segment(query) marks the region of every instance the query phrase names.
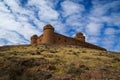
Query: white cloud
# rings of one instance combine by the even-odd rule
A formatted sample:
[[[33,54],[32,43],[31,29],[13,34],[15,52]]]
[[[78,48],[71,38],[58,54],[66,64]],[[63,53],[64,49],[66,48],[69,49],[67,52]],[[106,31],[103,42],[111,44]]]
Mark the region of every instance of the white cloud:
[[[25,41],[30,39],[30,36],[33,34],[41,34],[41,31],[38,30],[42,29],[40,27],[42,26],[39,26],[39,28],[34,27],[31,22],[30,24],[29,21],[30,19],[34,21],[38,24],[36,25],[40,25],[42,23],[38,22],[36,22],[37,20],[36,19],[34,16],[33,11],[28,10],[24,11],[26,9],[23,9],[19,6],[18,5],[15,0],[11,1],[5,0],[5,2],[0,2],[5,5],[6,3],[9,7],[9,10],[6,5],[5,7],[4,5],[4,9],[2,8],[0,8],[0,23],[1,21],[0,28],[0,38],[1,42],[3,42],[3,44],[16,44],[21,43],[21,44],[25,42],[26,43]],[[12,10],[13,11],[12,13],[3,11],[4,10],[8,10],[8,11]],[[3,7],[3,5],[0,5],[0,7]],[[24,39],[20,37],[23,36],[24,38]],[[4,40],[7,41],[5,42],[4,43]],[[6,43],[7,42],[8,40],[8,43]]]
[[[90,12],[90,16],[89,19],[96,22],[101,22],[101,23],[105,22],[110,26],[115,26],[113,25],[118,26],[120,26],[120,17],[119,19],[120,15],[119,12],[118,12],[120,4],[119,5],[120,1],[119,0],[115,0],[111,2],[106,1],[102,1],[94,0],[96,1],[93,0],[92,3],[93,3],[93,7]]]
[[[89,23],[86,27],[86,33],[89,35],[100,35],[100,32],[103,27],[104,26],[100,23],[96,23],[93,22]]]
[[[84,32],[85,29],[88,22],[89,21],[85,18],[87,17],[84,17],[78,14],[79,15],[72,15],[66,18],[66,22],[64,23],[68,26],[71,26],[71,30],[72,29],[77,32],[81,32],[79,31]]]
[[[64,17],[71,15],[78,13],[79,13],[79,14],[85,10],[83,5],[81,5],[77,3],[75,3],[71,1],[66,0],[62,3],[61,4],[61,5],[63,9],[63,16],[66,16]]]
[[[73,15],[69,16],[66,20],[66,24],[68,25],[75,26],[80,26],[80,22],[78,21],[82,20],[82,17],[79,15]]]
[[[38,14],[41,20],[48,22],[49,21],[58,19],[59,14],[57,13],[58,12],[50,8],[46,9],[44,9],[42,8],[39,12],[39,14]]]
[[[0,29],[0,39],[6,39],[9,43],[8,44],[14,43],[12,44],[24,43],[28,43],[24,37],[25,36],[23,36],[20,34],[16,32],[2,29]]]
[[[18,27],[22,24],[20,24],[14,20],[14,16],[12,14],[8,13],[4,13],[0,12],[0,23],[1,21],[0,27],[5,28],[3,29],[16,30],[20,28]]]
[[[112,50],[119,52],[120,52],[120,43],[116,44],[118,45]],[[119,40],[120,40],[120,39],[119,38]]]
[[[114,35],[108,35],[106,36],[102,39],[102,40],[101,44],[109,50],[110,50],[114,47],[117,47],[115,46],[111,46],[115,44],[115,39],[118,38]]]
[[[118,44],[115,44],[116,42],[116,37],[117,39],[119,43],[120,39],[117,38],[117,34],[118,36],[120,33],[120,29],[119,31],[120,25],[120,13],[118,11],[120,4],[119,5],[120,1],[119,0],[111,1],[113,2],[109,1],[105,1],[93,0],[92,2],[93,6],[90,11],[90,14],[87,16],[88,18],[89,23],[87,24],[86,29],[87,37],[90,39],[87,40],[92,43],[96,43],[101,45],[109,50],[112,50],[115,46],[116,48]],[[99,36],[102,35],[101,39],[100,38],[100,42],[98,38],[94,38],[94,35],[95,36]],[[91,38],[88,37],[89,35],[93,36],[93,38]],[[101,35],[101,31],[103,32],[102,30],[104,30],[104,33],[102,34]],[[119,29],[117,30],[116,28],[115,30],[115,26]],[[118,46],[117,50],[119,48]],[[106,35],[108,36],[105,36]]]
[[[41,20],[44,21],[48,22],[49,21],[58,19],[59,15],[59,13],[50,6],[47,1],[41,0],[43,1],[35,0],[30,0],[28,3],[28,5],[33,5],[39,8],[39,12],[38,15]]]
[[[6,4],[7,7],[9,7],[9,11],[13,11],[11,12],[14,13],[15,16],[15,13],[19,13],[24,14],[28,12],[28,10],[23,8],[19,6],[16,0],[10,0],[12,1],[7,0],[3,0],[5,1],[2,3]]]
[[[0,12],[8,12],[9,13],[10,12],[6,7],[3,2],[0,2]]]
[[[103,0],[105,1],[101,0],[93,0],[92,3],[93,5],[92,14],[97,16],[102,16],[106,14],[107,12],[111,13],[113,10],[113,12],[117,10],[115,9],[119,9],[120,3],[119,5],[120,1],[118,0],[113,0],[112,2],[110,1]],[[111,11],[108,10],[112,9],[111,10]],[[98,15],[96,15],[96,14],[97,14]]]
[[[94,44],[98,45],[98,43],[100,40],[101,39],[97,36],[88,36],[90,35],[86,36],[86,41]]]
[[[116,33],[116,30],[113,28],[108,28],[105,30],[105,34],[111,35]]]
[[[56,32],[58,32],[62,34],[66,34],[65,33],[67,30],[68,28],[64,25],[66,24],[64,24],[59,21],[52,21],[51,24],[52,25],[54,26]]]
[[[13,43],[4,38],[0,38],[0,46],[7,45],[12,45]]]

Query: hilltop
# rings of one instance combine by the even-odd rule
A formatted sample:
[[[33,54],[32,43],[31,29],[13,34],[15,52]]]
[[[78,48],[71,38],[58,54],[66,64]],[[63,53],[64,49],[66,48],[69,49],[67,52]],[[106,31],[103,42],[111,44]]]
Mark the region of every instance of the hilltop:
[[[120,78],[120,55],[119,53],[104,51],[92,49],[69,45],[65,46],[51,45],[22,45],[20,46],[10,46],[0,47],[0,80],[119,80]]]

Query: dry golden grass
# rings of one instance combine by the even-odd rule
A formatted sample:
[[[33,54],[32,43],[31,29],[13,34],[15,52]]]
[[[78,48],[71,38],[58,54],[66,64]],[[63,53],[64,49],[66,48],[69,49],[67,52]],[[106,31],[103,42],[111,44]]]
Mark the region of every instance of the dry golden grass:
[[[0,80],[110,80],[108,79],[114,80],[118,80],[120,77],[120,55],[119,53],[103,51],[91,49],[83,48],[78,46],[74,46],[68,45],[68,46],[48,45],[43,45],[33,46],[30,45],[26,46],[0,47]]]

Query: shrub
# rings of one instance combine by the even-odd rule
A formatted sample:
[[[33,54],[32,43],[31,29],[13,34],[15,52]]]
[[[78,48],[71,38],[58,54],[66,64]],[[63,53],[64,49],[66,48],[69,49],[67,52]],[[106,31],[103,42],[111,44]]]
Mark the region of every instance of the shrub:
[[[56,67],[53,65],[49,65],[47,69],[50,70],[56,70]]]
[[[69,74],[78,75],[82,75],[80,74],[85,72],[85,70],[89,70],[89,68],[82,64],[83,65],[79,64],[80,65],[71,64],[68,69],[67,73]]]
[[[101,53],[99,53],[99,56],[103,56],[103,54]]]
[[[50,53],[57,53],[57,51],[55,50],[50,50]]]
[[[78,53],[77,52],[73,52],[72,54],[78,56]]]
[[[88,52],[84,50],[83,52],[82,50],[82,53],[86,53]]]
[[[36,54],[39,55],[42,53],[38,51],[37,52],[36,50]]]
[[[26,78],[25,80],[47,80],[51,78],[52,76],[52,74],[50,72],[46,71],[38,70],[40,71],[38,71],[34,73],[27,73],[25,74]]]
[[[120,58],[116,57],[115,56],[114,61],[120,62]]]
[[[9,65],[9,72],[8,70],[9,78],[11,80],[18,80],[19,77],[22,76],[24,69],[24,67],[18,64],[12,63],[10,67]]]
[[[70,66],[68,69],[67,73],[70,74],[76,75],[80,75],[83,71],[79,68],[77,68],[74,66]]]

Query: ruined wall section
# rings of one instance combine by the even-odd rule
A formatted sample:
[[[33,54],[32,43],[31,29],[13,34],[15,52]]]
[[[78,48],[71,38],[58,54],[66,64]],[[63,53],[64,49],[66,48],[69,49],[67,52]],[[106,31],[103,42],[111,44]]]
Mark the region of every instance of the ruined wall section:
[[[77,40],[73,38],[68,37],[57,33],[55,33],[54,36],[54,44],[67,45],[75,45],[82,46],[88,48],[102,50],[107,50],[105,49],[92,44],[88,43],[84,41]]]
[[[52,43],[43,43],[43,39],[44,35],[42,34],[39,38],[37,35],[33,35],[31,38],[31,44],[52,44],[65,45],[76,45],[88,48],[102,50],[107,50],[105,49],[100,47],[89,43],[87,42],[82,41],[78,40],[74,39],[76,38],[72,38],[56,33],[53,34]]]
[[[42,35],[38,37],[37,42],[37,44],[41,44],[42,43],[43,35],[42,33]]]
[[[66,36],[56,33],[54,35],[54,44],[59,44],[64,45],[68,44],[69,45],[73,45],[71,44],[75,45],[76,43],[73,38],[70,38]]]
[[[93,44],[86,42],[82,42],[84,43],[80,43],[79,45],[84,47],[93,49],[104,50],[106,51],[106,49]]]

